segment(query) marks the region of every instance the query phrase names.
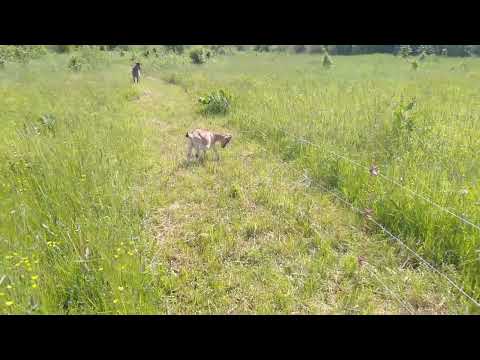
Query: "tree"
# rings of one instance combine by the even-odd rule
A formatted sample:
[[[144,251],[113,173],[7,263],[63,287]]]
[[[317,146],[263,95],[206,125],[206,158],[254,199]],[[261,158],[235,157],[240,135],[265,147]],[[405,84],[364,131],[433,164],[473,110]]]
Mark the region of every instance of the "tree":
[[[177,54],[183,54],[183,53],[185,49],[185,45],[164,45],[164,46],[167,51],[171,51]]]

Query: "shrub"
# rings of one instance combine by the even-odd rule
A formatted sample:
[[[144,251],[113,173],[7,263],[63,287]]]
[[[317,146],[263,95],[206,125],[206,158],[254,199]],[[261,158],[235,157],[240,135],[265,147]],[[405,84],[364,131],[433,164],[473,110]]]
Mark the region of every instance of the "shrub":
[[[83,65],[84,65],[82,60],[80,56],[75,55],[71,57],[68,63],[68,66],[70,70],[77,72],[82,70]]]
[[[177,54],[183,54],[185,49],[185,45],[164,45],[166,50],[169,51],[173,52]]]
[[[204,64],[207,60],[207,51],[203,47],[199,47],[191,50],[189,54],[190,58],[194,64]]]
[[[227,52],[225,45],[212,45],[211,47],[210,45],[211,52],[216,55],[225,55]],[[208,51],[210,51],[209,49]]]
[[[271,47],[271,51],[280,52],[287,52],[289,50],[289,46],[287,45],[275,45]]]
[[[411,49],[410,45],[401,45],[399,49],[399,55],[404,58],[407,58],[412,53],[412,49]]]
[[[254,50],[254,51],[261,52],[269,52],[270,50],[270,45],[255,45]]]
[[[33,45],[34,46],[26,45],[18,45],[13,46],[7,45],[5,46],[0,46],[0,57],[3,61],[3,63],[10,62],[15,62],[26,63],[31,60],[39,58],[47,54],[47,50],[45,46],[41,46]]]
[[[98,68],[109,63],[109,59],[107,54],[103,51],[93,48],[82,48],[80,51],[72,56],[69,61],[68,64],[69,69],[76,72],[84,70],[90,70]]]
[[[72,50],[73,46],[71,45],[57,45],[55,50],[59,53],[70,53],[73,49]]]
[[[313,54],[314,53],[323,54],[327,51],[326,50],[324,45],[310,45],[309,50],[309,52]]]
[[[335,55],[336,53],[337,55],[337,46],[335,45],[327,45],[326,50],[327,53]]]
[[[222,90],[215,91],[211,93],[204,97],[199,97],[199,103],[203,106],[202,113],[207,114],[215,115],[219,114],[224,115],[228,113],[231,106],[232,96],[225,91],[226,90],[220,89]]]
[[[294,52],[297,53],[304,53],[308,50],[307,49],[306,45],[294,45],[293,48]]]
[[[352,45],[336,45],[336,53],[340,55],[351,55],[353,50]]]

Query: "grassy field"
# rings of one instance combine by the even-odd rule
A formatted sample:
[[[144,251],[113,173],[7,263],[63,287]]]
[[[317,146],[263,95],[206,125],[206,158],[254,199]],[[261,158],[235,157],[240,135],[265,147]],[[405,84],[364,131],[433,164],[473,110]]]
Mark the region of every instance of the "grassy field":
[[[479,60],[429,59],[413,72],[408,62],[389,56],[334,57],[334,67],[325,70],[320,55],[240,54],[216,58],[198,67],[177,56],[144,61],[145,80],[137,88],[130,83],[129,58],[113,55],[80,72],[68,71],[69,55],[50,55],[25,65],[8,64],[0,73],[0,116],[3,126],[0,138],[0,311],[4,313],[62,314],[251,313],[300,314],[473,313],[478,311],[445,280],[423,266],[384,235],[366,227],[363,219],[315,186],[315,181],[337,191],[360,208],[373,208],[374,217],[473,294],[479,295],[479,231],[420,199],[350,163],[331,156],[332,150],[369,167],[375,161],[381,173],[478,224],[479,214],[475,150],[479,142],[475,126],[479,113],[475,84],[480,74]],[[185,131],[200,125],[234,133],[233,144],[221,152],[221,162],[185,163]],[[200,114],[198,97],[222,88],[233,95],[231,110],[225,117]],[[302,137],[318,144],[318,148],[297,142]],[[417,104],[408,112],[405,108],[414,96]]]

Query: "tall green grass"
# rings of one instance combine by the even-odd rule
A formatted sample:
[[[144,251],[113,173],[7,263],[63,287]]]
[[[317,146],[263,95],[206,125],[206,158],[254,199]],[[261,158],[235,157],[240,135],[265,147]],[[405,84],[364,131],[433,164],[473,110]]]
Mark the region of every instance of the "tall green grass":
[[[126,67],[114,72],[101,72],[73,73],[67,68],[68,56],[57,56],[32,63],[27,67],[11,65],[0,74],[0,121],[2,125],[0,136],[0,271],[0,312],[17,313],[41,312],[48,313],[95,313],[123,311],[141,306],[142,286],[137,286],[137,293],[121,296],[144,277],[134,276],[141,271],[140,254],[142,247],[142,222],[145,217],[146,201],[134,190],[144,182],[151,155],[145,144],[145,125],[133,109],[132,100],[139,91],[130,84]]]
[[[478,184],[479,162],[477,155],[480,142],[479,130],[480,102],[476,85],[480,76],[480,59],[448,59],[428,58],[415,72],[408,61],[388,55],[336,57],[332,68],[323,68],[321,56],[273,54],[244,54],[233,57],[225,57],[213,64],[172,70],[195,97],[220,88],[226,88],[235,98],[230,115],[216,120],[224,125],[247,131],[255,138],[287,160],[307,169],[310,176],[334,189],[338,190],[358,207],[374,209],[375,218],[404,239],[420,253],[438,266],[454,265],[462,272],[466,289],[480,296],[480,232],[401,188],[379,177],[373,177],[365,170],[332,155],[329,150],[345,156],[367,167],[377,163],[382,174],[476,224],[480,223],[480,188]],[[318,148],[299,143],[300,137],[318,144]],[[408,110],[409,104],[414,102],[412,109]]]
[[[0,72],[0,205],[0,313],[150,313],[170,311],[168,307],[186,312],[210,311],[210,293],[224,291],[211,271],[189,269],[179,277],[171,274],[145,230],[155,196],[161,198],[161,187],[148,191],[160,159],[152,146],[152,121],[163,115],[181,122],[192,121],[188,100],[175,98],[181,91],[167,95],[162,87],[151,103],[165,102],[164,113],[159,113],[159,107],[142,107],[137,103],[142,87],[132,87],[129,71],[129,57],[116,54],[95,54],[93,49],[83,57],[89,65],[75,72],[67,67],[72,56],[83,56],[78,51],[63,55],[48,54],[27,64],[9,63]],[[300,144],[294,139],[302,137],[369,166],[373,162],[379,165],[381,173],[394,178],[455,212],[464,213],[475,223],[479,220],[476,160],[478,104],[474,85],[480,67],[476,60],[467,60],[463,65],[451,59],[428,60],[413,74],[408,63],[389,56],[363,56],[335,59],[330,69],[323,68],[321,56],[241,53],[230,57],[219,56],[200,66],[188,64],[182,56],[144,60],[144,74],[181,86],[195,99],[221,89],[232,95],[228,115],[207,118],[218,125],[248,131],[251,137],[285,159],[308,170],[309,175],[340,191],[358,206],[373,208],[378,219],[393,231],[401,234],[419,251],[440,265],[453,264],[461,270],[470,289],[478,292],[478,234],[420,200],[408,197],[404,191],[369,175],[348,163],[332,158],[328,152]],[[233,244],[234,235],[212,227],[218,220],[212,211],[208,223],[199,218],[197,228],[212,228],[208,254],[216,254],[220,239]],[[170,197],[200,197],[205,190],[191,191],[185,187],[171,191]],[[271,202],[272,187],[255,192],[258,202]],[[269,284],[280,289],[272,298],[286,299],[284,285],[274,278]],[[220,197],[219,202],[229,202],[238,195],[238,188]],[[414,96],[417,104],[407,116],[407,127],[403,110]],[[246,224],[245,237],[255,237],[259,227]],[[278,253],[292,251],[282,243],[272,243]],[[232,300],[226,296],[214,299],[228,309]],[[272,297],[271,288],[266,286],[263,296]],[[264,227],[271,228],[271,219],[265,216]],[[254,306],[262,308],[268,303],[260,301]],[[230,279],[232,274],[227,271],[223,277]],[[293,307],[280,304],[277,309]],[[190,245],[181,243],[191,253]]]

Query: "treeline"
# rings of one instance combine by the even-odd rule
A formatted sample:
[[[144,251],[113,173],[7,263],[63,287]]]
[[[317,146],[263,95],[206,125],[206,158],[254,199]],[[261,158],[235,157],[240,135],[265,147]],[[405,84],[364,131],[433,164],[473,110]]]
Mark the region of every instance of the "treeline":
[[[226,52],[230,50],[245,51],[271,52],[314,53],[322,53],[327,52],[332,55],[354,55],[378,53],[383,53],[397,55],[409,55],[416,56],[422,53],[449,56],[463,57],[480,55],[480,45],[203,45],[206,49],[210,49],[217,53]],[[146,50],[150,48],[156,48],[180,54],[184,53],[194,45],[152,45],[148,46],[126,45],[94,45],[101,50],[120,50],[129,51]],[[69,52],[77,47],[74,45],[56,45],[51,47],[56,51],[61,52]]]
[[[480,55],[480,45],[237,45],[237,50],[242,50],[251,49],[257,51],[287,51],[297,53],[320,53],[327,52],[333,55],[353,55],[379,53],[384,53],[398,55],[419,55],[424,52],[427,54],[432,54],[450,56],[458,56],[462,57],[469,56]]]
[[[147,45],[64,45],[32,46],[26,45],[0,45],[0,67],[7,62],[12,61],[26,62],[33,58],[39,57],[46,54],[48,50],[59,53],[69,53],[87,47],[107,51],[119,51],[123,53],[130,52],[147,56],[153,54],[158,56],[163,53],[188,54],[197,58],[199,54],[206,58],[212,55],[221,55],[230,54],[234,51],[281,52],[303,54],[327,53],[331,55],[355,55],[381,53],[404,56],[433,55],[452,56],[457,57],[480,56],[480,45]]]

